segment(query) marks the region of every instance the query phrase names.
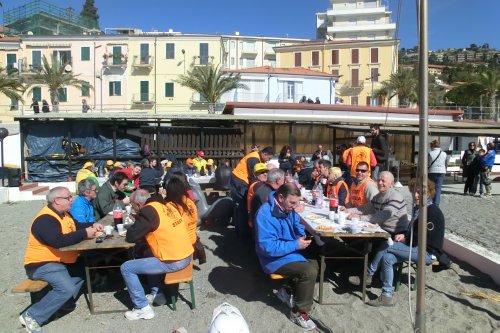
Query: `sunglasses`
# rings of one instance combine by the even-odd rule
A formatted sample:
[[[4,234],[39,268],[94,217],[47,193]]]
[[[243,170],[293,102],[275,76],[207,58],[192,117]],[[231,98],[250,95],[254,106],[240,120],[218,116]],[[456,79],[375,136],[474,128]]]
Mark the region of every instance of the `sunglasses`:
[[[357,172],[364,173],[368,171],[367,169],[356,169],[355,171]]]

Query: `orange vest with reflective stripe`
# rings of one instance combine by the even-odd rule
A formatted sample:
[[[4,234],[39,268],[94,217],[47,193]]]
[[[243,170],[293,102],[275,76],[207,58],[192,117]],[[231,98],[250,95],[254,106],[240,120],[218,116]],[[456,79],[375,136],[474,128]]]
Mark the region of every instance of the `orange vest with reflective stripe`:
[[[60,251],[60,250],[49,246],[38,241],[32,233],[30,227],[30,232],[28,240],[24,262],[25,265],[33,263],[54,262],[60,262],[68,264],[75,263],[79,254],[79,251]],[[69,214],[65,213],[63,218],[62,218],[48,206],[45,206],[35,217],[31,225],[35,222],[37,218],[43,215],[49,215],[58,221],[61,226],[62,234],[68,234],[77,230],[73,219]]]
[[[252,152],[243,157],[235,168],[232,172],[234,176],[235,176],[246,183],[247,184],[249,184],[249,177],[247,161],[250,158],[255,158],[259,159],[259,162],[262,162],[258,151],[254,152]]]
[[[370,178],[368,178],[364,180],[364,181],[357,185],[356,185],[354,181],[351,185],[350,198],[350,202],[352,207],[358,207],[363,205],[367,203],[368,201],[365,195],[365,189],[368,183],[373,182],[375,182]]]
[[[197,212],[197,208],[195,204],[192,200],[185,196],[183,198],[184,203],[188,206],[188,211],[184,211],[183,206],[176,206],[186,226],[191,243],[194,244],[197,239],[197,225],[198,219]]]
[[[194,251],[186,226],[178,210],[170,203],[165,205],[158,202],[152,202],[145,205],[155,209],[159,217],[159,225],[157,229],[151,232],[146,235],[146,240],[154,256],[162,261],[177,261],[186,258],[191,255]]]
[[[351,175],[352,177],[356,177],[356,172],[355,170],[358,163],[363,161],[367,163],[369,167],[369,171],[370,169],[370,162],[371,148],[364,146],[357,146],[352,148],[351,153]]]

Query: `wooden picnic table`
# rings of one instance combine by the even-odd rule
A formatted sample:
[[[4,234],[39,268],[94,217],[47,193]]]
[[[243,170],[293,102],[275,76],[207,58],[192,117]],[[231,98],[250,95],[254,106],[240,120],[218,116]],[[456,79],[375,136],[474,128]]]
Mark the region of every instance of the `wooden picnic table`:
[[[329,209],[325,206],[319,209],[306,203],[306,209],[300,215],[303,219],[306,230],[313,235],[315,234],[326,240],[325,245],[321,246],[320,259],[320,271],[319,296],[318,300],[319,304],[323,304],[323,293],[324,273],[326,266],[325,259],[354,259],[363,260],[362,297],[364,303],[366,299],[366,277],[368,266],[368,255],[372,248],[372,241],[375,239],[388,238],[390,234],[374,225],[370,228],[364,228],[362,232],[358,233],[353,233],[349,232],[349,228],[340,225],[328,219]],[[336,253],[345,253],[346,249],[352,256],[338,255]],[[343,240],[340,242],[328,242],[333,239],[338,239]],[[347,220],[346,225],[352,222]]]
[[[125,237],[119,236],[116,230],[113,230],[112,237],[104,239],[102,243],[96,243],[96,239],[87,239],[77,244],[72,245],[65,247],[59,249],[62,251],[93,251],[93,257],[100,256],[105,259],[104,262],[108,262],[112,259],[117,259],[116,255],[134,246],[134,243],[125,242]],[[95,311],[92,294],[92,288],[90,276],[90,270],[121,267],[118,265],[94,265],[89,259],[89,255],[83,255],[84,261],[86,280],[87,291],[89,302],[89,307],[91,314],[106,313],[112,313],[124,310],[119,310]],[[108,215],[97,221],[103,225],[113,225],[114,220],[112,215]]]

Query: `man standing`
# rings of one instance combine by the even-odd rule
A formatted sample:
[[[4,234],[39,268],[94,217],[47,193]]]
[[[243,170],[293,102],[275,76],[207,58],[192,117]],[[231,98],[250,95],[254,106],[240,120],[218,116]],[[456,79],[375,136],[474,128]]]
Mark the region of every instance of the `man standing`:
[[[204,152],[201,150],[200,149],[197,153],[197,157],[193,159],[193,163],[196,168],[197,168],[199,173],[201,174],[201,173],[205,174],[207,170],[207,162],[204,158]],[[202,171],[203,168],[203,173]]]
[[[32,104],[29,106],[32,107],[35,114],[36,114],[40,113],[40,109],[38,100],[34,98],[32,100]]]
[[[96,186],[92,180],[88,179],[84,179],[78,184],[78,188],[79,196],[75,199],[73,201],[71,206],[70,213],[75,221],[79,223],[94,222],[96,221],[94,211],[93,201],[95,198],[98,191]]]
[[[350,174],[352,178],[356,177],[356,168],[359,162],[365,162],[369,165],[371,170],[377,165],[377,161],[374,153],[372,149],[366,146],[366,138],[363,136],[358,136],[356,145],[351,149],[347,155],[346,164],[350,170]]]
[[[130,260],[121,265],[120,269],[126,285],[134,307],[131,311],[126,311],[125,316],[128,320],[151,319],[156,315],[148,301],[138,275],[143,274],[149,275],[150,287],[155,295],[163,284],[163,273],[179,271],[190,264],[194,250],[189,237],[187,229],[178,210],[171,204],[165,204],[155,201],[147,201],[150,196],[147,191],[139,189],[134,196],[134,201],[147,202],[139,212],[132,227],[127,230],[126,241],[134,243],[145,239],[152,253],[152,257]]]
[[[130,202],[128,197],[124,197],[123,192],[128,182],[128,178],[127,175],[120,171],[121,172],[116,172],[111,176],[109,180],[104,183],[101,187],[96,197],[95,202],[95,214],[97,219],[100,219],[113,210],[114,204],[117,199],[122,208]],[[121,200],[119,200],[120,194],[124,198]]]
[[[316,147],[318,148],[313,154],[311,158],[311,160],[312,162],[316,160],[318,160],[324,158],[324,156],[328,156],[328,160],[332,160],[333,156],[331,152],[332,151],[329,151],[323,150],[323,146],[320,144]]]
[[[262,268],[268,274],[274,273],[287,277],[294,282],[293,290],[294,300],[290,301],[290,296],[281,290],[278,294],[281,300],[291,307],[290,320],[294,323],[307,330],[312,330],[316,328],[315,324],[309,317],[308,313],[312,308],[314,288],[318,272],[318,262],[308,260],[299,252],[309,246],[312,240],[306,240],[304,226],[300,223],[301,217],[294,210],[299,204],[301,195],[299,189],[293,183],[286,183],[277,190],[269,195],[269,199],[259,210],[256,217],[256,252]]]
[[[33,304],[24,312],[20,315],[19,320],[28,332],[41,332],[41,326],[64,305],[68,310],[75,307],[75,300],[83,284],[83,280],[75,276],[71,276],[69,271],[77,260],[79,251],[59,251],[60,248],[76,244],[87,238],[94,238],[96,231],[102,231],[102,225],[95,223],[82,223],[76,224],[72,217],[67,213],[70,209],[72,200],[71,192],[66,187],[54,187],[47,195],[47,204],[35,217],[31,226],[24,261],[25,268],[28,278],[35,280],[42,280],[48,282],[51,287],[50,291],[39,301]]]
[[[353,181],[350,187],[350,207],[358,207],[364,205],[372,200],[375,195],[379,192],[376,184],[370,177],[369,165],[365,162],[360,162],[355,170],[356,174],[356,177]]]
[[[381,135],[379,125],[374,124],[370,126],[370,132],[372,136],[372,140],[370,146],[375,155],[377,163],[372,172],[372,178],[376,181],[378,181],[380,171],[384,171],[387,169],[388,149],[387,141],[383,135]]]
[[[77,172],[75,182],[75,190],[76,194],[79,194],[78,185],[81,181],[88,178],[92,180],[96,185],[97,186],[99,185],[98,181],[94,172],[93,173],[94,167],[94,163],[89,161],[88,161],[86,162],[85,162],[82,168]]]
[[[233,222],[238,236],[243,239],[248,239],[249,233],[247,221],[248,215],[246,204],[246,198],[249,185],[255,181],[255,177],[253,172],[254,168],[257,163],[266,163],[274,156],[274,149],[269,146],[260,151],[252,152],[243,157],[232,172],[230,182],[231,196],[235,204],[235,211],[233,215]]]
[[[491,171],[493,167],[495,159],[496,153],[495,144],[491,142],[487,144],[487,151],[485,155],[481,156],[481,174],[480,174],[482,182],[485,186],[486,193],[485,191],[484,197],[491,197],[491,192],[492,188],[491,184],[492,182],[491,175]]]
[[[465,150],[462,158],[462,162],[463,176],[467,178],[464,186],[464,195],[473,195],[476,193],[479,176],[481,169],[475,142],[470,142],[468,146],[469,150]]]

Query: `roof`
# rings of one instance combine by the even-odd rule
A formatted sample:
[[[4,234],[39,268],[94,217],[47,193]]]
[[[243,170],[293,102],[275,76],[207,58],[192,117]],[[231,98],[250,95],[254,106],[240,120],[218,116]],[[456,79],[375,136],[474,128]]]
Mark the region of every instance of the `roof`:
[[[276,68],[269,66],[264,66],[260,67],[249,68],[236,70],[226,70],[226,72],[245,73],[275,74],[296,75],[318,76],[325,77],[337,77],[329,73],[317,71],[312,70],[299,67],[297,68]]]

